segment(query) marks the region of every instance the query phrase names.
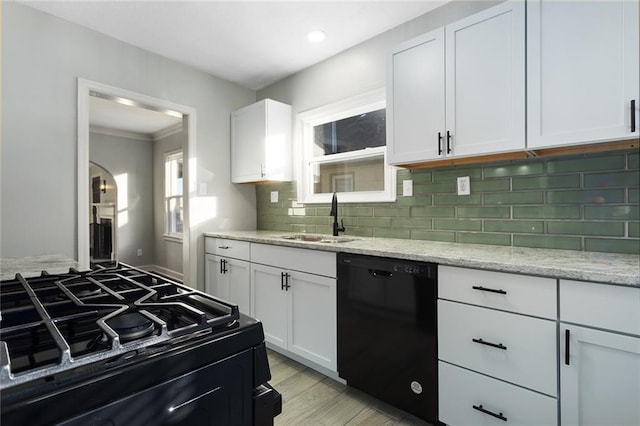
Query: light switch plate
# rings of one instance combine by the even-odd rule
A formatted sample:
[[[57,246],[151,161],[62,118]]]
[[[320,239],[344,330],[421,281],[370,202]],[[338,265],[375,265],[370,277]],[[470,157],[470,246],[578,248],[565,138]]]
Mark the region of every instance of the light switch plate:
[[[413,196],[413,181],[411,180],[404,180],[403,183],[403,196]]]
[[[467,177],[458,177],[457,180],[457,194],[460,195],[470,195],[470,180],[469,176],[465,176]]]
[[[273,204],[274,203],[278,202],[278,191],[271,191],[270,196],[270,200]]]

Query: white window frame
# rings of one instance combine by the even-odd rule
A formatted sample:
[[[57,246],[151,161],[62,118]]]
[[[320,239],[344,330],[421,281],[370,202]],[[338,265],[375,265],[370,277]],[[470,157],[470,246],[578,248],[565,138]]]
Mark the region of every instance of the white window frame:
[[[170,221],[170,203],[172,199],[182,199],[183,207],[183,213],[184,211],[184,194],[176,195],[167,195],[171,193],[170,186],[172,183],[173,178],[169,163],[176,158],[181,158],[182,162],[183,182],[185,169],[183,150],[175,150],[177,151],[165,152],[164,157],[165,172],[164,175],[165,179],[164,200],[165,232],[164,237],[166,239],[183,241],[183,232],[174,232],[171,228]],[[184,219],[183,221],[183,230],[184,232]],[[184,184],[180,187],[183,188]]]
[[[391,202],[396,201],[396,168],[387,164],[387,147],[366,148],[362,150],[313,157],[314,135],[313,130],[315,126],[364,113],[386,108],[385,88],[380,88],[360,95],[297,114],[296,119],[296,145],[299,151],[299,157],[297,174],[298,178],[298,203],[330,203],[332,193],[314,194],[313,189],[313,165],[356,159],[362,159],[382,155],[384,164],[384,191],[339,192],[339,199],[340,203]]]

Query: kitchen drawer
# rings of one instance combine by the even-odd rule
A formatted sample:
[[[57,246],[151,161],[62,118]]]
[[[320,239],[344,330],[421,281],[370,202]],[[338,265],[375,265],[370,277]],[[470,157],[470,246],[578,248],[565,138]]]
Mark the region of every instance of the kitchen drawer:
[[[553,396],[557,396],[557,343],[556,322],[477,307],[443,300],[438,300],[438,347],[439,359]],[[487,343],[503,346],[498,348]]]
[[[500,424],[530,425],[535,426],[543,425],[548,426],[557,425],[557,400],[477,373],[454,366],[443,362],[439,362],[439,420],[449,425],[455,426],[459,425],[494,426]],[[479,410],[481,409],[489,411],[505,418],[501,419]]]
[[[568,322],[606,329],[621,332],[640,335],[640,288],[610,285],[586,282],[566,280],[560,280],[560,321]]]
[[[331,277],[335,278],[337,266],[336,253],[316,250],[303,249],[263,244],[252,244],[251,259],[252,263],[258,263],[280,268],[294,270]]]
[[[438,292],[439,298],[451,300],[518,313],[552,319],[557,319],[557,295],[555,279],[463,268],[445,266],[439,265],[438,274]]]
[[[250,258],[250,243],[245,241],[205,237],[205,253],[214,254],[221,256],[239,259],[248,261]]]

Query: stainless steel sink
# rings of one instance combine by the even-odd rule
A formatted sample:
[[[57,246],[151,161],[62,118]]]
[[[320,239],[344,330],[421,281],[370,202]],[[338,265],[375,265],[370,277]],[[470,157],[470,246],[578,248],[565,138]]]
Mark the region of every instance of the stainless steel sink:
[[[359,240],[357,238],[338,236],[332,236],[317,234],[310,234],[302,233],[300,234],[293,234],[280,236],[279,238],[287,240],[291,240],[311,242],[327,243],[328,244],[342,243]]]

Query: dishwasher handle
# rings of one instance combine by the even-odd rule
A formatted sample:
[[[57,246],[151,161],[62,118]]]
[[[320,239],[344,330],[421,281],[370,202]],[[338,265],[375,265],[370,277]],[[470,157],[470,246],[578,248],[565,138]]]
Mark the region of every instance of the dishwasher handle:
[[[378,278],[391,278],[394,274],[390,271],[383,270],[377,269],[369,269],[368,271],[371,276]]]

